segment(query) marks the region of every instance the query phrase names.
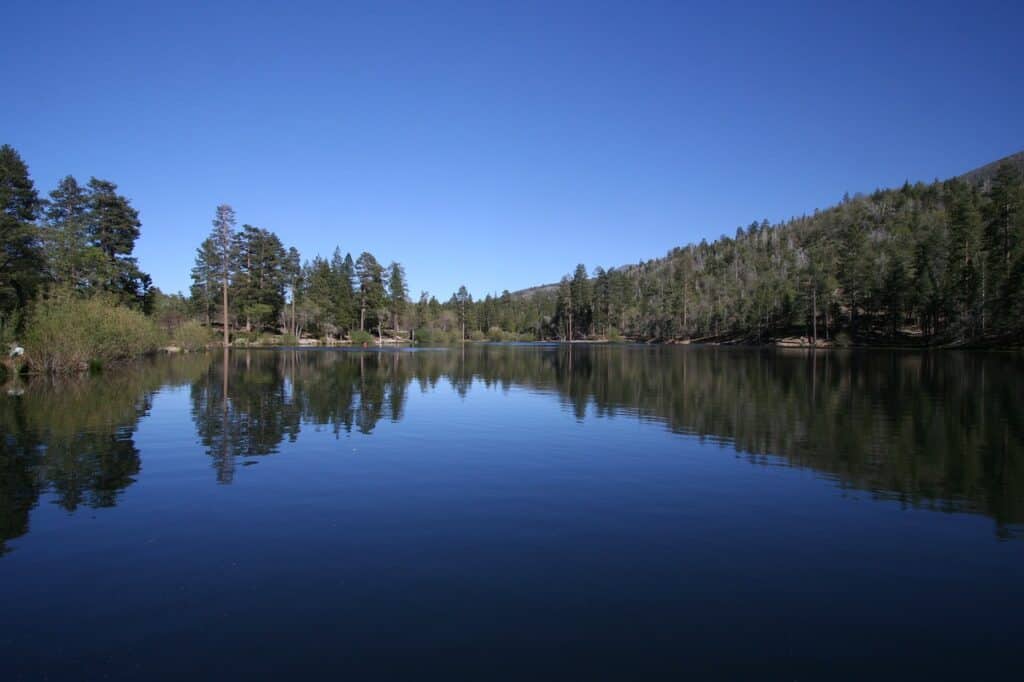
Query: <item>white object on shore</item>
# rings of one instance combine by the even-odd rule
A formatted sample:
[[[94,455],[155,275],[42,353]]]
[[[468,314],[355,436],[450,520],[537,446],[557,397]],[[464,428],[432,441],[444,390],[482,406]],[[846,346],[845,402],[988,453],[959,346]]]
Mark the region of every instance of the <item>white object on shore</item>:
[[[10,357],[20,357],[24,355],[24,348],[16,345],[12,345],[10,349],[9,354]]]

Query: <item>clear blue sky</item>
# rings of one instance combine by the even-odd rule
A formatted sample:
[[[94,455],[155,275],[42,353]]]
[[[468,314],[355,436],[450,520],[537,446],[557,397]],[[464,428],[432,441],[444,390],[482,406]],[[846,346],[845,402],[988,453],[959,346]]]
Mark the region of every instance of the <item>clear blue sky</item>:
[[[554,2],[264,3],[238,3],[7,2],[2,12],[0,142],[15,145],[29,164],[38,187],[47,193],[64,174],[114,180],[142,214],[139,262],[164,291],[187,290],[194,249],[208,232],[216,204],[231,203],[242,221],[273,230],[308,257],[341,249],[405,263],[414,297],[424,288],[444,299],[463,282],[475,296],[557,280],[578,263],[613,266],[661,255],[675,245],[717,236],[761,218],[777,221],[835,203],[844,193],[950,176],[1024,148],[1024,3],[748,3]]]

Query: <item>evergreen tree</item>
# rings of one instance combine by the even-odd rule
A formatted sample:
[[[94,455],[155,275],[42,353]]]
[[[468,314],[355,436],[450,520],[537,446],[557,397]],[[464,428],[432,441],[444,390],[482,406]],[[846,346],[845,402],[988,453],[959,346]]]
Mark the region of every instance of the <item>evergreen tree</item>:
[[[254,323],[261,328],[276,322],[284,305],[285,275],[284,267],[287,254],[279,238],[272,232],[249,225],[243,225],[242,230],[235,235],[235,259],[236,265],[231,284],[236,307],[244,317],[247,331],[251,330]]]
[[[372,254],[368,252],[363,252],[356,261],[355,266],[356,277],[359,284],[359,290],[358,294],[360,319],[360,330],[365,331],[369,316],[377,316],[371,321],[379,322],[380,314],[386,303],[386,295],[383,279],[383,268]]]
[[[212,222],[213,230],[210,238],[221,272],[221,283],[223,342],[225,348],[230,345],[229,303],[229,290],[234,252],[234,232],[236,221],[234,210],[230,205],[222,204],[217,207],[215,217]]]
[[[222,286],[223,269],[216,243],[213,237],[207,237],[196,250],[195,260],[191,273],[192,284],[190,290],[192,307],[204,317],[207,327],[211,324]]]
[[[1018,169],[1010,163],[1000,164],[992,183],[985,219],[984,244],[986,255],[986,275],[989,304],[995,324],[1003,329],[1012,327],[1014,320],[1012,309],[1014,300],[1024,293],[1011,277],[1015,259],[1024,253],[1024,182]]]
[[[458,321],[461,331],[461,339],[464,343],[466,339],[466,329],[469,312],[469,308],[472,303],[472,298],[463,284],[453,296],[453,301],[456,308]]]
[[[17,326],[20,312],[34,295],[43,261],[38,232],[34,222],[39,215],[41,204],[25,163],[12,147],[4,145],[0,147],[0,334]]]
[[[585,265],[579,264],[576,268],[570,284],[571,291],[573,331],[579,335],[586,336],[590,333],[592,318],[592,288]]]
[[[140,234],[141,223],[137,212],[126,198],[117,193],[117,184],[93,177],[88,183],[89,209],[86,220],[89,243],[103,255],[102,264],[92,273],[93,285],[101,289],[114,293],[125,303],[141,303],[146,296],[148,277],[138,269],[136,260],[132,255],[135,243]]]
[[[343,259],[339,248],[336,247],[331,262],[331,270],[334,281],[334,301],[333,305],[334,315],[334,324],[341,329],[347,330],[351,329],[354,323],[354,311],[356,307],[354,283],[353,285],[355,267],[351,255],[347,253]]]
[[[401,264],[392,261],[388,267],[388,299],[392,324],[395,331],[399,333],[401,320],[404,316],[408,302],[408,289],[405,278],[405,271]]]
[[[50,200],[46,207],[43,234],[44,251],[47,259],[47,273],[50,279],[59,285],[79,289],[88,288],[97,278],[96,273],[102,269],[104,258],[102,251],[91,243],[89,228],[91,200],[87,189],[79,184],[74,177],[69,175],[62,179],[57,188],[50,193]]]
[[[299,336],[296,312],[296,305],[303,285],[301,261],[299,251],[294,247],[289,247],[283,267],[283,272],[289,293],[290,311],[287,326],[289,333],[297,337]]]

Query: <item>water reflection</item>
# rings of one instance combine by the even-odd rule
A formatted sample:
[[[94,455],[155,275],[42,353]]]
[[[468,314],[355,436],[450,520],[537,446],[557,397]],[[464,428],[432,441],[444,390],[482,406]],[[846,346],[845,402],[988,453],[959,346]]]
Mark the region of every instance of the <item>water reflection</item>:
[[[662,347],[470,346],[446,351],[249,351],[159,359],[99,376],[59,382],[33,380],[0,400],[0,543],[27,532],[29,511],[45,492],[66,509],[116,505],[118,493],[133,482],[145,457],[134,444],[135,427],[150,410],[153,393],[160,387],[189,385],[193,427],[220,483],[231,484],[243,459],[279,452],[282,441],[297,442],[304,427],[328,427],[336,434],[373,434],[381,420],[401,421],[410,391],[451,390],[471,400],[473,386],[522,387],[557,398],[578,420],[633,417],[658,422],[677,432],[726,443],[753,462],[809,467],[845,487],[939,511],[977,511],[992,517],[1004,537],[1024,521],[1024,421],[1016,398],[1024,370],[1020,355],[956,353],[817,353]],[[430,437],[447,438],[446,425],[438,423]]]
[[[5,541],[27,532],[29,512],[44,491],[51,493],[54,502],[69,511],[84,507],[107,507],[115,505],[119,493],[133,482],[140,471],[141,455],[133,440],[138,421],[149,412],[153,395],[160,387],[191,382],[209,362],[202,356],[186,358],[158,358],[123,371],[115,371],[99,376],[85,376],[56,380],[40,377],[25,381],[16,378],[4,387],[5,396],[0,401],[0,555],[8,550]]]

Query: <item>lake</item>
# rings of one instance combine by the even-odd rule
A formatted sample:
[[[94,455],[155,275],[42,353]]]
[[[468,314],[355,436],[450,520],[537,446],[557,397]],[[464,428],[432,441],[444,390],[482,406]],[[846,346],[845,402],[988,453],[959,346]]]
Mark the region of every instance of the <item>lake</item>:
[[[1020,353],[815,352],[695,346],[473,345],[464,348],[411,350],[258,350],[162,357],[82,378],[7,383],[0,403],[0,678],[16,679],[135,679],[351,677],[649,677],[1013,679],[1019,676],[1024,604],[1024,358]]]

